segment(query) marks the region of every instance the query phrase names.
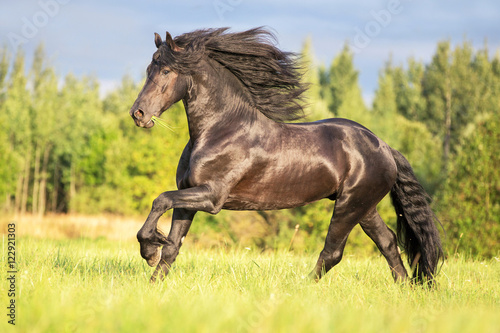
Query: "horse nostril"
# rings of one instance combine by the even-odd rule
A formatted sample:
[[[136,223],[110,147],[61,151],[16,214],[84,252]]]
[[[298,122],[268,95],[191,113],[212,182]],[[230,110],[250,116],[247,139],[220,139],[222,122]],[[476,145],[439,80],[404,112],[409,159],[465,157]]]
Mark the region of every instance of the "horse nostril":
[[[135,111],[134,114],[135,118],[138,119],[142,119],[143,115],[144,117],[144,112],[141,110],[139,109]]]

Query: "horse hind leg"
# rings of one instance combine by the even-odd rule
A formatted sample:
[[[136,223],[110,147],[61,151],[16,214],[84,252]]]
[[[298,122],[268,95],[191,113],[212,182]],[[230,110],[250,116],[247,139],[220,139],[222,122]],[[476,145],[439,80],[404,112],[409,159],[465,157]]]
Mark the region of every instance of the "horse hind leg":
[[[402,282],[406,280],[408,275],[398,250],[396,236],[393,231],[389,229],[380,216],[376,209],[374,209],[360,221],[360,224],[365,233],[373,240],[382,254],[386,259],[388,263],[395,282]]]
[[[333,215],[331,220],[326,238],[324,247],[321,253],[314,269],[309,275],[309,277],[317,281],[329,271],[333,267],[341,261],[344,249],[348,236],[353,228],[358,223],[360,219],[366,212],[352,209],[350,200],[340,199],[336,201]]]

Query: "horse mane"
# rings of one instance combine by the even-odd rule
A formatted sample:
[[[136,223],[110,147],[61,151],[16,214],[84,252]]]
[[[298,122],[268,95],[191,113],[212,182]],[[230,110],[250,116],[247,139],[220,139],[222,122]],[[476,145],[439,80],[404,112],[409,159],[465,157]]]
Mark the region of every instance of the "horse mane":
[[[177,36],[173,42],[182,49],[176,52],[167,47],[168,52],[161,52],[159,62],[163,60],[175,71],[192,74],[196,72],[197,66],[204,57],[211,58],[228,70],[241,81],[246,89],[254,107],[270,119],[280,122],[300,119],[304,117],[303,104],[303,93],[307,90],[307,86],[301,81],[302,69],[295,54],[290,52],[283,52],[276,47],[276,37],[270,32],[260,27],[242,32],[230,33],[227,28],[197,30]]]

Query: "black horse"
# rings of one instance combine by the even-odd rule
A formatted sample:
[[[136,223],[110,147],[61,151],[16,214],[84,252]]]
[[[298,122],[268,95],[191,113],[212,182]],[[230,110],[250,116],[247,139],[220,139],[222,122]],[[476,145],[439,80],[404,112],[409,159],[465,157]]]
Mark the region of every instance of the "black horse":
[[[164,192],[154,200],[150,214],[137,235],[142,256],[150,266],[158,265],[151,278],[152,282],[166,275],[175,259],[197,211],[217,214],[221,209],[240,210],[270,210],[297,207],[325,198],[336,201],[323,250],[310,276],[317,280],[341,260],[348,235],[358,222],[387,260],[395,281],[407,280],[407,273],[398,251],[397,238],[407,253],[409,263],[416,266],[412,280],[432,281],[439,261],[443,255],[438,231],[434,223],[435,217],[429,206],[428,196],[417,180],[407,160],[363,126],[345,119],[330,119],[309,123],[284,123],[303,117],[301,98],[306,88],[301,81],[301,70],[293,54],[280,51],[274,44],[274,37],[264,29],[258,28],[239,33],[230,33],[224,28],[193,31],[174,38],[167,32],[165,42],[155,33],[156,51],[147,70],[147,81],[130,111],[137,126],[148,128],[154,126],[154,119],[179,100],[183,101],[188,121],[190,139],[181,155],[176,177],[178,190]],[[378,214],[376,206],[389,191],[396,209],[398,238],[386,225]],[[174,208],[170,234],[166,237],[156,229],[161,215]]]

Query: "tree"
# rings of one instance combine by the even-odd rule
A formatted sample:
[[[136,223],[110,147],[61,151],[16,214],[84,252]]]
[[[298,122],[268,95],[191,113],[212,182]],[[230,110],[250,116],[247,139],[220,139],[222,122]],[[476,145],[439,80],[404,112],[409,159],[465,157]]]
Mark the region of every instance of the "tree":
[[[319,70],[314,62],[314,55],[312,47],[312,41],[310,37],[306,39],[301,52],[301,65],[304,70],[303,79],[306,84],[308,84],[309,89],[305,92],[306,106],[306,110],[307,120],[312,121],[328,118],[332,115],[328,110],[328,106],[326,100],[321,97],[321,93],[322,87],[321,87]]]
[[[393,78],[396,97],[396,101],[398,113],[410,120],[422,122],[425,120],[424,114],[426,106],[425,100],[422,94],[422,82],[424,74],[424,65],[413,58],[408,59],[408,68],[405,70],[402,66],[393,68]]]
[[[390,62],[388,62],[384,70],[379,73],[378,83],[378,87],[375,93],[372,110],[373,110],[373,125],[371,129],[379,136],[391,145],[396,144],[395,139],[396,124],[397,110],[396,96],[394,74],[394,70]]]
[[[130,129],[133,128],[133,124],[130,120],[128,112],[130,108],[133,104],[142,86],[142,82],[136,83],[130,75],[125,75],[122,79],[120,86],[105,97],[103,101],[103,112],[119,123],[119,127],[127,136],[130,132]]]
[[[487,256],[497,255],[500,241],[500,175],[497,170],[500,163],[500,121],[499,112],[483,115],[478,115],[473,123],[468,125],[455,157],[450,164],[449,176],[440,197],[440,210],[450,235],[451,249],[461,248],[473,254]]]
[[[450,151],[451,139],[452,113],[452,83],[450,59],[451,60],[450,41],[439,43],[437,52],[434,56],[431,63],[427,68],[423,82],[424,92],[427,102],[427,106],[425,113],[422,117],[423,121],[427,124],[433,132],[443,138],[443,164],[446,167]]]
[[[29,112],[31,105],[31,101],[29,93],[26,88],[27,79],[24,73],[25,67],[24,54],[20,49],[16,54],[6,91],[6,98],[2,105],[2,112],[9,121],[5,133],[11,146],[12,153],[11,158],[16,161],[15,166],[11,171],[15,176],[16,180],[15,201],[14,210],[19,213],[23,214],[26,212],[28,201],[28,193],[30,181],[31,153],[32,153],[31,144],[32,132],[31,127],[31,120]]]
[[[4,210],[11,210],[11,193],[15,193],[16,179],[16,172],[15,172],[17,164],[16,157],[12,146],[9,142],[9,121],[2,121],[0,124],[0,154],[2,161],[0,165],[0,200],[5,199]],[[6,47],[4,48],[0,48],[0,112],[4,113],[6,110],[4,104],[6,100],[6,90],[5,88],[6,84],[5,79],[6,79],[9,67],[9,54]]]
[[[58,79],[53,69],[46,64],[46,58],[43,43],[36,50],[34,56],[31,73],[32,93],[32,105],[30,117],[32,120],[33,144],[35,148],[34,163],[33,196],[32,194],[32,210],[33,214],[43,215],[45,211],[47,198],[46,193],[48,174],[49,160],[55,137],[57,130],[56,112],[59,108],[58,87]]]
[[[6,79],[9,68],[10,59],[10,55],[7,48],[3,47],[4,48],[0,48],[0,106],[5,100],[5,90],[4,92],[5,84],[5,79]]]
[[[70,74],[66,76],[64,84],[60,92],[61,103],[58,124],[59,130],[57,134],[58,138],[58,143],[54,148],[58,157],[57,163],[61,168],[60,180],[61,184],[66,190],[65,205],[69,211],[74,211],[74,204],[76,199],[77,192],[85,181],[85,174],[81,173],[82,161],[89,149],[90,138],[101,128],[103,119],[102,104],[99,97],[97,81],[93,78],[89,77],[85,77],[79,81],[74,75]],[[97,163],[94,168],[99,168]]]
[[[347,42],[339,55],[335,57],[330,68],[329,75],[329,85],[331,97],[331,103],[329,106],[330,110],[335,116],[347,118],[366,124],[367,120],[368,114],[362,98],[361,91],[358,82],[358,71],[354,69],[353,56]]]
[[[474,120],[477,114],[492,111],[498,104],[498,96],[495,89],[492,65],[488,58],[488,52],[486,48],[475,53],[470,42],[464,42],[461,46],[457,46],[452,53],[449,41],[439,43],[437,52],[432,61],[427,67],[422,81],[423,87],[423,94],[427,104],[424,114],[421,118],[433,133],[441,137],[443,142],[443,169],[447,170],[450,155],[455,152],[459,144],[463,129]]]

